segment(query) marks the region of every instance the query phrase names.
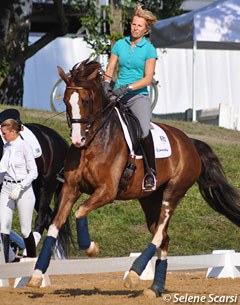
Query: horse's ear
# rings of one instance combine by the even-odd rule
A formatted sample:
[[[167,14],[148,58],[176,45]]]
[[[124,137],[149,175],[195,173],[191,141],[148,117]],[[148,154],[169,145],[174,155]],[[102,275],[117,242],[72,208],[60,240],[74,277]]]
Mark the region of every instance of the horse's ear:
[[[99,69],[95,69],[88,77],[87,80],[90,80],[95,79],[99,71]]]
[[[67,85],[68,82],[68,78],[67,75],[64,71],[60,66],[57,66],[58,71],[59,75]]]

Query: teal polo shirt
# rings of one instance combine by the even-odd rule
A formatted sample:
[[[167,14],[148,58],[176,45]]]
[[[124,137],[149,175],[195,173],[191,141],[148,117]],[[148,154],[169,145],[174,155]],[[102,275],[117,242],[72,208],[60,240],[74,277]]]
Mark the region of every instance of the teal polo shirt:
[[[124,38],[117,41],[114,45],[112,49],[112,53],[118,56],[119,69],[117,81],[114,88],[118,88],[124,85],[128,85],[133,83],[144,77],[145,65],[146,60],[153,58],[157,58],[157,53],[155,48],[144,36],[141,40],[132,50],[130,42],[130,36]],[[147,86],[143,88],[138,90],[134,90],[128,93],[135,94],[148,94]]]

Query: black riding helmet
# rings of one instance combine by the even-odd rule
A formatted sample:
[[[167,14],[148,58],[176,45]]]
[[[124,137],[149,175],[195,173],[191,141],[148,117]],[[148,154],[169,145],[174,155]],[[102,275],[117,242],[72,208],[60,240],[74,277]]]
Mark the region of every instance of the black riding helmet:
[[[13,119],[17,121],[21,126],[22,124],[20,117],[20,112],[18,110],[14,109],[7,109],[3,111],[0,114],[0,124],[4,121],[8,119]]]

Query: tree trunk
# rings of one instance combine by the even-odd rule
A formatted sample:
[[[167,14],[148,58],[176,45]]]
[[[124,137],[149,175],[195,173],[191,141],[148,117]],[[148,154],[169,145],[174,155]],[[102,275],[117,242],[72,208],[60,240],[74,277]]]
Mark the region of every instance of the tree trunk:
[[[22,106],[23,100],[23,77],[25,64],[23,63],[16,66],[13,60],[21,53],[28,48],[28,41],[30,25],[30,17],[32,13],[32,0],[2,0],[0,6],[1,14],[0,19],[1,25],[0,38],[1,42],[0,51],[0,66],[7,65],[6,71],[6,75],[1,75],[0,82],[0,104],[17,105]]]
[[[123,29],[124,29],[122,17],[122,10],[119,4],[119,1],[115,0],[111,0],[110,5],[110,14],[112,19],[112,23],[110,25],[110,31],[111,35],[115,35],[120,33],[123,34]]]
[[[111,0],[110,3],[110,14],[112,19],[112,23],[110,23],[110,33],[112,37],[116,37],[120,35],[119,34],[123,35],[124,29],[124,27],[122,17],[122,11],[119,0]],[[117,80],[118,74],[118,63],[115,68],[114,72],[112,76],[112,80],[115,82]],[[111,42],[111,47],[113,46],[116,41],[117,40],[112,39]]]

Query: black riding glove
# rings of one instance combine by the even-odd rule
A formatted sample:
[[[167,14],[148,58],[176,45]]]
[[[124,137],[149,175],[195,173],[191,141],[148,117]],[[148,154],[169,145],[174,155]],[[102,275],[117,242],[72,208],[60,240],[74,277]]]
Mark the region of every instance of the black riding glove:
[[[112,87],[110,83],[111,82],[106,81],[105,80],[102,84],[103,89],[106,96],[108,97],[112,95],[113,88]]]
[[[121,97],[125,95],[128,91],[130,91],[129,85],[126,85],[122,86],[120,88],[116,89],[112,92],[113,95],[117,97]]]

